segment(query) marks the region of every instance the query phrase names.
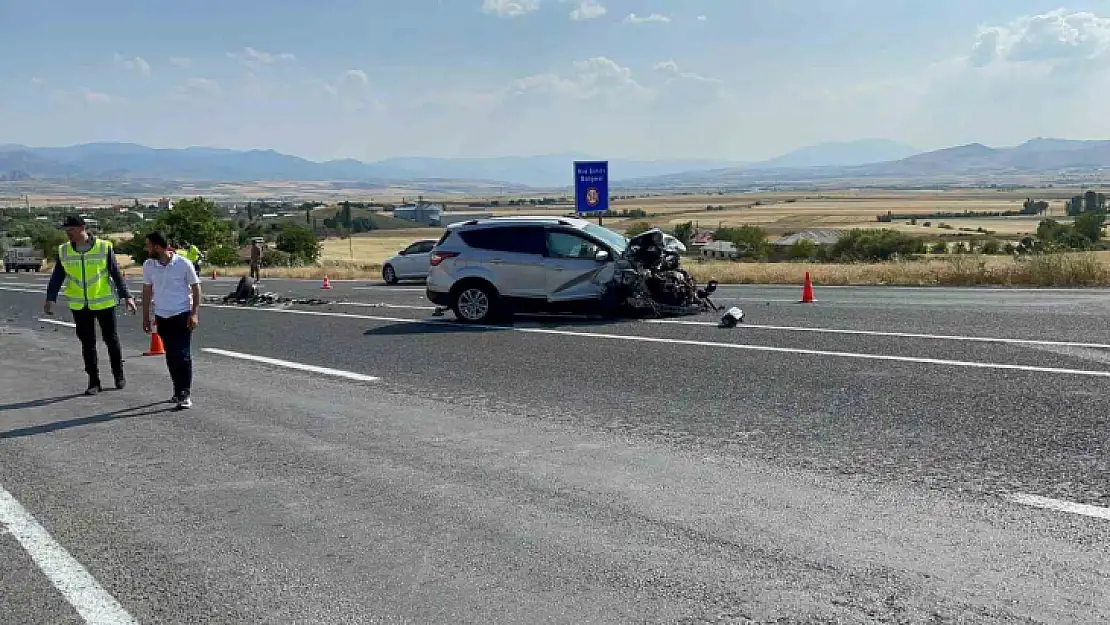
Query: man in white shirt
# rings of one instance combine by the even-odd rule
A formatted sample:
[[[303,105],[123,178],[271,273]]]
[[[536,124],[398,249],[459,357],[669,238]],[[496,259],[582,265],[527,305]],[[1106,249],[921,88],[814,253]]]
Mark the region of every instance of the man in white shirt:
[[[192,332],[199,323],[198,313],[201,300],[200,280],[191,262],[170,249],[167,241],[161,233],[153,232],[146,236],[146,249],[150,257],[143,265],[143,330],[148,333],[152,332],[150,310],[152,299],[154,306],[154,316],[158,334],[165,348],[167,365],[174,388],[173,402],[181,409],[192,408],[191,391],[192,376],[191,343]]]

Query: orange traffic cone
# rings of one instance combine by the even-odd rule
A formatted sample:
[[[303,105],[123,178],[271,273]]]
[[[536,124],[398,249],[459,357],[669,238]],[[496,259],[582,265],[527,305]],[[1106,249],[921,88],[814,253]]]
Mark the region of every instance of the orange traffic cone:
[[[322,289],[330,289],[333,287],[331,287],[329,279],[327,275],[325,275],[324,280],[324,282],[321,288]]]
[[[156,327],[153,327],[151,334],[151,341],[149,350],[142,355],[149,356],[164,355],[165,353],[164,346],[159,334],[158,335]]]
[[[816,301],[814,296],[813,285],[812,285],[810,273],[807,271],[805,275],[802,298],[799,303],[812,303]]]

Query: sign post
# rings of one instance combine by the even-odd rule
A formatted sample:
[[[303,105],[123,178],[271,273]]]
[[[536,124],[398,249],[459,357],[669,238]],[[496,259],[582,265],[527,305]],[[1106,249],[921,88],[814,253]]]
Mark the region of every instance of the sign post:
[[[609,210],[608,169],[608,161],[574,161],[575,175],[575,202],[576,212],[580,214],[596,213],[598,217],[598,222],[601,226],[603,214]]]

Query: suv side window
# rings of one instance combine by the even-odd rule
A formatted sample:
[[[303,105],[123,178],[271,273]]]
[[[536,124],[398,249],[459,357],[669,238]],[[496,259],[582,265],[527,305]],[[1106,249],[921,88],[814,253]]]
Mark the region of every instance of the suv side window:
[[[497,227],[483,228],[458,232],[460,236],[468,246],[479,249],[504,252],[537,255],[543,255],[546,250],[544,231],[541,227],[531,226],[511,226],[507,227]]]
[[[432,242],[419,242],[413,244],[408,248],[406,250],[406,254],[417,254],[430,252],[434,245]]]
[[[595,256],[601,249],[598,245],[576,234],[564,231],[553,230],[547,232],[547,239],[548,255],[553,258],[572,259],[583,259],[594,260]]]

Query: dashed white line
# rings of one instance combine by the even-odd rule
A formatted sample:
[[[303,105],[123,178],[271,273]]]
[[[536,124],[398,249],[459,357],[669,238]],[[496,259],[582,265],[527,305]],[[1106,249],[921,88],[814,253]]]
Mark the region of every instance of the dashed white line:
[[[907,338],[1013,344],[1104,349],[1110,349],[1110,344],[1013,338],[954,335],[944,335],[920,333],[873,331],[864,330],[785,326],[750,324],[741,324],[738,329],[753,329],[779,331],[804,332]],[[643,321],[647,323],[674,325],[706,326],[717,327],[716,323],[710,322],[667,319],[652,319]]]
[[[76,327],[75,323],[54,319],[43,317],[38,317],[36,321],[73,328]]]
[[[1021,493],[1011,493],[1003,496],[1008,500],[1015,503],[1028,506],[1085,516],[1106,520],[1110,520],[1110,508],[1078,503]]]
[[[378,377],[342,370],[295,362],[276,359],[263,356],[242,353],[215,348],[202,348],[202,351],[218,355],[293,369],[359,381],[369,382],[378,381]]]
[[[411,319],[329,312],[285,309],[246,308],[234,306],[214,305],[211,307],[247,311],[370,320],[397,323],[435,325],[452,325],[468,328],[547,335],[553,335],[626,341],[766,352],[907,363],[986,369],[1020,371],[1110,378],[1110,370],[1091,370],[999,363],[964,361],[918,357],[795,348],[682,339],[560,330],[540,328],[524,328],[474,324],[466,325],[449,322]]]
[[[24,507],[4,488],[0,486],[0,522],[21,545],[44,574],[88,625],[135,625],[137,622],[112,595],[108,593],[86,569],[61,546],[50,535]]]

